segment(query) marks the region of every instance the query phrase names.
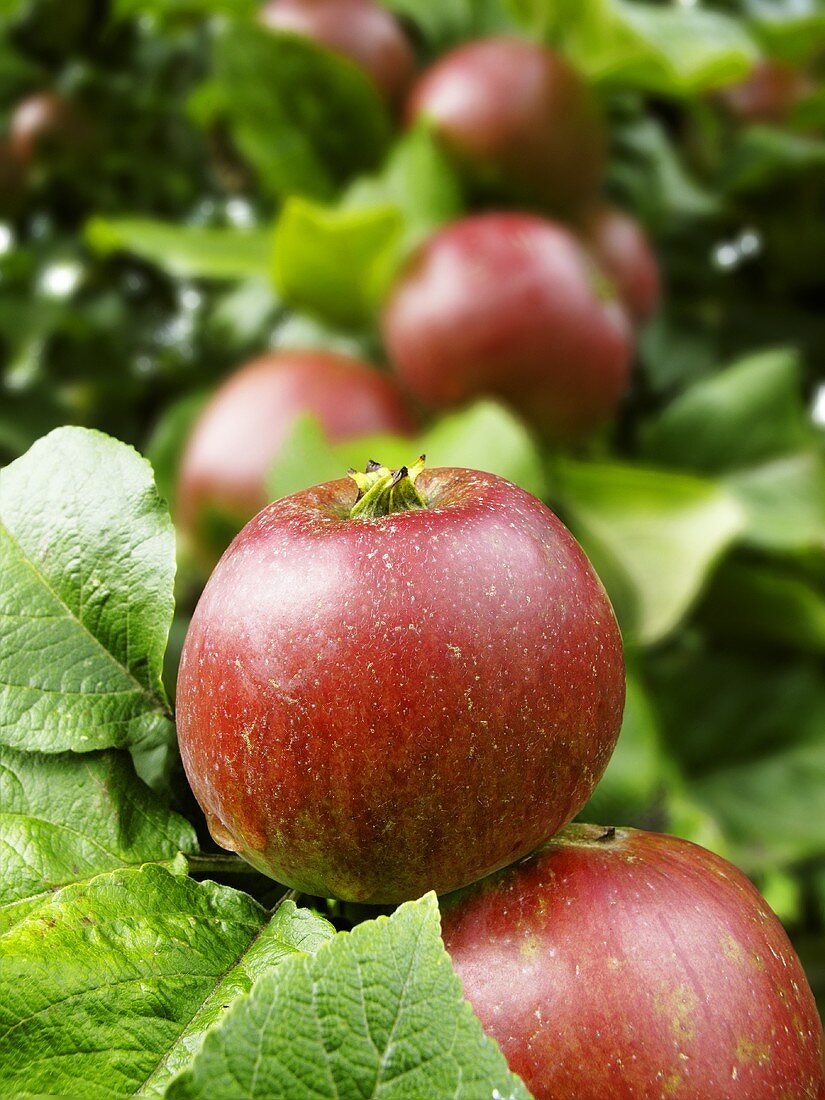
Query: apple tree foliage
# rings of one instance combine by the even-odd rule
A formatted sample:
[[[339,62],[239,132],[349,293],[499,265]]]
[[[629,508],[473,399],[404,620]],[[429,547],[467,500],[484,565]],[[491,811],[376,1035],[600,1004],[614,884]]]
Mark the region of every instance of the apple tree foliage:
[[[0,207],[0,793],[0,1094],[228,1096],[285,1094],[526,1096],[463,1002],[439,940],[436,906],[426,898],[378,920],[338,907],[301,908],[261,877],[213,851],[182,777],[173,734],[176,659],[201,579],[173,530],[167,507],[185,434],[214,382],[263,347],[321,345],[381,358],[375,317],[399,267],[424,236],[470,208],[459,177],[425,126],[396,134],[383,104],[358,70],[322,49],[257,27],[253,0],[60,0],[0,3],[0,106],[4,128],[15,102],[47,85],[74,99],[93,121],[96,136],[86,164],[48,164],[28,176],[23,199]],[[753,876],[787,924],[820,997],[825,990],[825,445],[825,320],[822,315],[825,171],[825,97],[816,80],[785,122],[733,123],[718,100],[762,56],[815,71],[825,45],[825,16],[816,0],[710,0],[698,7],[630,0],[388,0],[425,60],[481,33],[521,33],[557,47],[578,65],[604,102],[611,130],[608,194],[645,224],[664,270],[664,304],[641,334],[634,386],[615,426],[574,453],[550,450],[505,409],[488,401],[429,421],[414,444],[436,465],[472,465],[502,474],[549,501],[579,538],[607,586],[623,627],[629,666],[628,704],[618,750],[583,817],[673,831],[722,852]],[[410,458],[410,441],[390,438],[332,445],[308,418],[268,476],[273,498],[376,457],[394,465]]]

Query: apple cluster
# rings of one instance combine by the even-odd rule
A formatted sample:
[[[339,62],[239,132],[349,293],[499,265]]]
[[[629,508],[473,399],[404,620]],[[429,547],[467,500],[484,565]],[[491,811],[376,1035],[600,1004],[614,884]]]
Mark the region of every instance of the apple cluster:
[[[620,733],[626,675],[620,633],[605,590],[575,539],[544,503],[499,477],[473,470],[378,465],[267,504],[265,474],[299,416],[313,414],[333,440],[387,432],[412,435],[418,410],[446,408],[481,394],[495,395],[522,413],[548,441],[578,441],[612,418],[628,383],[635,328],[654,308],[660,291],[656,263],[637,224],[599,201],[606,147],[604,126],[590,90],[564,60],[545,47],[507,37],[471,42],[444,57],[414,82],[415,56],[399,22],[368,0],[273,0],[262,14],[268,25],[311,36],[360,64],[401,118],[427,118],[476,195],[480,211],[435,233],[403,269],[385,305],[381,327],[393,374],[329,351],[280,352],[249,363],[217,392],[194,428],[181,468],[179,517],[211,561],[218,549],[203,542],[204,518],[221,511],[246,524],[212,571],[185,639],[178,684],[178,732],[186,772],[216,841],[279,882],[310,895],[368,904],[395,904],[433,890],[442,896],[444,941],[475,1011],[535,1096],[564,1100],[649,1097],[716,1098],[825,1098],[822,1028],[802,967],[776,917],[747,879],[729,863],[685,840],[613,826],[571,825],[603,774]]]

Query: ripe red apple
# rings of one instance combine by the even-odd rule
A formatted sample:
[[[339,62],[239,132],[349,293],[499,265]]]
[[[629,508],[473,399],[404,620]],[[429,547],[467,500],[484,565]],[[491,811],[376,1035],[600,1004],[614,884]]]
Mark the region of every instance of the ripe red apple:
[[[495,37],[468,43],[445,56],[429,69],[414,87],[408,110],[409,119],[427,118],[472,181],[487,192],[533,203],[569,216],[596,199],[601,185],[606,157],[606,137],[599,107],[589,88],[564,58],[544,46],[517,38]]]
[[[637,221],[617,208],[602,205],[585,222],[584,239],[604,271],[614,282],[618,295],[630,316],[639,324],[650,318],[659,303],[661,287],[658,264],[647,237]]]
[[[296,350],[268,354],[245,365],[221,385],[198,419],[185,450],[179,474],[177,498],[177,516],[206,561],[213,564],[233,534],[269,501],[265,478],[301,416],[313,415],[333,442],[384,433],[412,434],[414,425],[394,381],[364,362],[333,352],[317,350]]]
[[[390,13],[371,0],[271,0],[261,9],[260,18],[264,24],[275,29],[294,32],[309,37],[330,49],[347,57],[363,69],[389,103],[396,103],[411,82],[415,68],[415,58],[411,45],[399,24]]]
[[[815,90],[814,80],[803,70],[774,59],[762,59],[754,67],[747,79],[720,92],[720,99],[736,118],[745,123],[781,123],[787,120],[793,110],[802,99]]]
[[[218,564],[198,604],[183,649],[177,693],[178,734],[186,773],[215,839],[276,880],[311,894],[361,902],[390,903],[456,888],[522,856],[574,816],[606,767],[619,731],[624,697],[624,666],[619,632],[606,593],[577,543],[554,515],[533,496],[494,475],[456,468],[419,471],[373,470],[359,481],[378,480],[358,502],[352,480],[333,481],[273,502],[245,527]]]
[[[779,921],[746,877],[726,861],[682,839],[632,830],[579,825],[569,827],[526,861],[442,902],[444,940],[473,1009],[538,1100],[634,1100],[666,1097],[675,1100],[810,1100],[823,1094],[823,1031],[803,969]]]
[[[398,374],[412,394],[435,409],[458,404],[482,394],[501,397],[543,431],[561,441],[579,439],[614,416],[629,377],[633,348],[632,326],[613,289],[589,253],[566,228],[531,215],[489,213],[466,218],[439,231],[422,246],[392,292],[382,319],[385,342]]]
[[[87,150],[90,138],[88,121],[76,106],[61,96],[50,92],[42,92],[30,96],[21,101],[12,112],[9,123],[9,147],[21,166],[27,167],[57,160],[75,158]]]

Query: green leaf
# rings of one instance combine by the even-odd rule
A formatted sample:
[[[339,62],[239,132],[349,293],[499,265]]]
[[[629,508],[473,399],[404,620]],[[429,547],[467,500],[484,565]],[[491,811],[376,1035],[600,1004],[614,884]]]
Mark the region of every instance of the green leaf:
[[[174,277],[214,279],[242,279],[268,275],[271,265],[272,235],[269,229],[245,229],[181,225],[144,218],[113,218],[93,217],[86,223],[85,236],[91,248],[103,255],[119,251],[126,251],[156,265]]]
[[[673,630],[684,617],[701,590],[713,566],[739,532],[744,521],[739,506],[723,489],[711,482],[690,476],[618,464],[586,463],[563,459],[558,466],[558,493],[563,513],[606,585],[625,631],[643,644],[655,643]]]
[[[160,1096],[169,1078],[186,1064],[231,1002],[248,991],[255,979],[292,953],[315,950],[333,931],[324,921],[287,903],[272,920],[249,896],[209,882],[199,884],[152,865],[102,874],[87,884],[65,888],[0,939],[0,1078],[11,1093],[81,1096],[90,1100],[135,1094]]]
[[[741,536],[743,542],[760,549],[779,552],[812,549],[825,547],[825,461],[817,452],[803,452],[730,474],[725,479],[724,484],[745,510],[746,526]]]
[[[147,862],[171,860],[179,852],[193,852],[196,848],[195,830],[184,819],[164,808],[138,779],[128,755],[115,750],[81,755],[22,753],[0,745],[0,934],[24,917],[45,898],[62,886],[88,879],[104,871]]]
[[[146,446],[146,456],[154,470],[156,484],[159,492],[167,503],[174,508],[179,467],[188,438],[210,395],[204,392],[190,393],[167,406],[163,412]]]
[[[627,679],[627,693],[622,726],[617,746],[605,772],[591,798],[578,816],[580,820],[608,824],[625,822],[651,808],[658,795],[667,771],[653,708],[638,677],[630,672]]]
[[[534,441],[527,430],[511,412],[490,401],[482,401],[436,421],[427,431],[412,439],[402,436],[373,436],[332,444],[327,440],[322,428],[311,416],[296,422],[287,444],[269,472],[267,485],[270,495],[276,499],[313,484],[340,477],[350,467],[362,469],[371,458],[393,467],[407,464],[420,454],[426,454],[429,466],[461,466],[498,474],[539,496],[544,491],[544,478],[540,457]]]
[[[555,0],[552,7],[557,17],[550,33],[570,58],[591,80],[672,96],[693,96],[746,77],[759,51],[741,23],[720,13],[696,7],[660,6],[623,0]]]
[[[706,595],[702,611],[702,620],[717,636],[742,643],[778,645],[794,650],[821,654],[825,653],[825,598],[815,586],[778,564],[732,560],[723,564],[715,575]]]
[[[797,354],[793,349],[776,349],[751,355],[692,387],[671,403],[643,435],[643,453],[648,459],[668,465],[708,472],[716,472],[744,467],[797,449],[811,440],[811,429],[802,397],[801,371]]]
[[[390,138],[389,116],[373,83],[354,63],[301,36],[281,33],[251,24],[229,24],[215,44],[214,75],[210,90],[221,114],[227,119],[238,148],[256,170],[262,185],[276,197],[297,194],[329,200],[352,175],[377,168]]]
[[[748,872],[767,870],[819,855],[825,850],[825,740],[820,736],[816,742],[791,745],[769,756],[740,762],[728,768],[723,768],[693,782],[692,791],[716,817],[735,846],[734,859]]]
[[[744,11],[758,36],[772,54],[802,65],[806,59],[815,57],[825,44],[825,10],[820,0],[743,0]]]
[[[527,12],[519,12],[519,0],[383,0],[383,5],[414,24],[431,50],[440,52],[465,40],[495,34],[515,32],[526,26],[533,26]]]
[[[735,195],[758,191],[785,184],[810,173],[820,180],[825,173],[825,140],[795,133],[766,125],[753,125],[744,130],[732,148],[724,168],[722,182],[725,190]]]
[[[278,223],[275,241],[273,277],[276,288],[290,306],[319,316],[336,325],[356,329],[367,325],[375,311],[383,285],[386,259],[397,249],[403,230],[403,216],[397,207],[390,205],[360,209],[327,208],[298,197],[286,202]]]
[[[368,326],[401,264],[415,247],[438,226],[461,213],[462,198],[454,171],[427,128],[417,126],[399,141],[380,175],[355,180],[337,207],[322,207],[297,198],[286,203],[277,227],[274,263],[274,282],[286,301],[296,308],[319,316],[333,324],[354,328]]]
[[[366,922],[322,947],[314,958],[287,960],[276,974],[264,976],[208,1037],[193,1064],[169,1089],[170,1100],[235,1100],[239,1097],[373,1097],[377,1100],[430,1100],[434,1097],[467,1098],[498,1096],[515,1100],[529,1096],[522,1083],[510,1072],[494,1041],[485,1036],[468,1003],[463,1000],[460,983],[440,940],[438,907],[433,894],[401,906],[392,917]]]
[[[777,654],[752,652],[726,647],[696,646],[695,641],[660,655],[646,664],[646,675],[660,719],[660,728],[671,753],[679,760],[688,775],[703,775],[782,750],[792,743],[820,741],[825,723],[825,685],[818,660],[799,658],[782,661]]]
[[[512,412],[492,401],[484,400],[475,403],[457,412],[448,414],[435,422],[421,438],[420,453],[425,453],[432,465],[465,467],[498,474],[538,496],[542,496],[546,488],[544,472],[536,442],[526,427]]]
[[[258,8],[260,0],[115,0],[113,14],[115,18],[122,19],[144,17],[152,17],[165,22],[172,22],[187,18],[202,18],[206,16],[229,16],[237,18],[252,16]]]
[[[62,427],[36,443],[26,454],[0,472],[0,620],[0,744],[45,752],[82,751],[164,740],[170,733],[170,720],[161,681],[163,656],[173,610],[174,530],[153,482],[151,468],[133,449],[92,430]]]

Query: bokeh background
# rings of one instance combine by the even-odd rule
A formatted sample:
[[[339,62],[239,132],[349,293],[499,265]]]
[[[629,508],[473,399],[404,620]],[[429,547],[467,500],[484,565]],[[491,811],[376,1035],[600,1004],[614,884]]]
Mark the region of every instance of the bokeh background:
[[[643,226],[661,271],[662,301],[638,332],[632,381],[613,422],[574,446],[560,447],[489,396],[441,414],[410,405],[421,426],[417,437],[331,443],[312,415],[295,418],[266,478],[272,498],[376,457],[395,465],[425,450],[432,464],[475,466],[503,474],[541,496],[563,517],[587,550],[610,592],[624,632],[629,668],[628,706],[619,749],[583,818],[662,829],[696,840],[733,860],[752,876],[791,932],[821,1004],[825,995],[825,159],[825,9],[815,0],[728,0],[658,4],[619,0],[389,0],[422,70],[459,43],[502,32],[547,44],[571,61],[596,95],[607,117],[610,149],[602,194]],[[256,0],[3,0],[0,4],[0,462],[11,461],[54,425],[76,423],[101,428],[146,452],[174,512],[180,458],[204,402],[238,366],[270,349],[322,348],[353,354],[391,372],[378,323],[384,298],[415,247],[441,226],[482,208],[523,209],[515,198],[478,196],[429,130],[405,127],[361,69],[322,46],[262,26]],[[181,534],[177,614],[166,674],[173,694],[177,655],[206,570],[194,539]]]

